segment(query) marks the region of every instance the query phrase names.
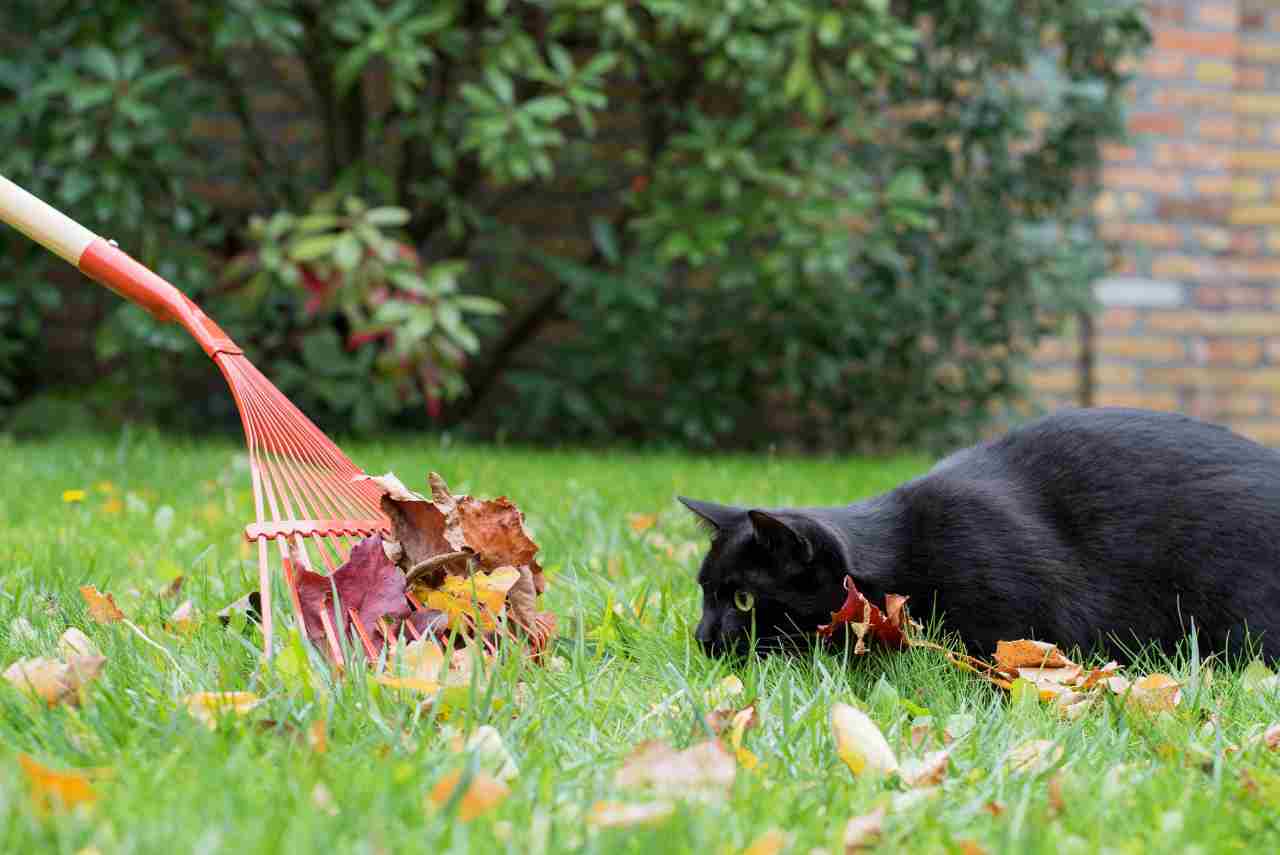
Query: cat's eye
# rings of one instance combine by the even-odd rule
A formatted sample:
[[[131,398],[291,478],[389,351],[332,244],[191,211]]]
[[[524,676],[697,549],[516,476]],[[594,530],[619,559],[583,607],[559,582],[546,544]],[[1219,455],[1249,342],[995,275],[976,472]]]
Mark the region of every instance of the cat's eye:
[[[744,612],[750,611],[754,605],[754,595],[750,592],[743,590],[739,590],[734,593],[734,604],[737,609]]]

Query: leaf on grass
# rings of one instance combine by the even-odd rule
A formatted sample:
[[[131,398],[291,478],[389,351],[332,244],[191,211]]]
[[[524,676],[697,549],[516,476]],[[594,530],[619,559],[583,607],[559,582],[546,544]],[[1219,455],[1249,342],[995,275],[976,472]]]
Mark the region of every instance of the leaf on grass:
[[[759,761],[755,754],[742,745],[745,731],[756,725],[758,721],[754,705],[745,708],[734,714],[730,724],[730,744],[734,752],[739,765],[746,769],[750,770],[758,767]]]
[[[510,791],[507,785],[482,772],[476,772],[471,778],[465,791],[457,798],[457,816],[463,821],[469,821],[493,809],[507,797]],[[429,795],[430,801],[439,807],[446,807],[454,798],[462,779],[462,771],[453,771],[442,777],[432,789]]]
[[[296,586],[308,637],[320,650],[328,650],[328,643],[320,613],[324,611],[333,623],[336,631],[350,631],[349,610],[353,609],[375,646],[381,645],[384,639],[378,621],[386,615],[397,629],[402,620],[410,615],[404,576],[385,554],[380,536],[376,535],[363,540],[352,549],[347,561],[328,577],[303,569],[295,571]],[[342,607],[338,622],[334,622],[334,588]]]
[[[846,855],[863,852],[874,847],[879,840],[883,833],[883,824],[886,814],[885,807],[879,807],[869,813],[849,819],[844,829],[843,843]]]
[[[1050,816],[1056,816],[1065,812],[1066,808],[1066,803],[1062,791],[1062,774],[1055,774],[1050,779],[1047,786],[1047,795],[1048,799]]]
[[[1180,684],[1167,674],[1155,673],[1144,677],[1132,683],[1127,696],[1128,705],[1150,713],[1156,713],[1164,711],[1172,711],[1181,701]]]
[[[26,754],[19,754],[19,763],[27,778],[31,799],[38,813],[47,814],[55,810],[71,808],[84,804],[91,804],[99,798],[87,774],[78,770],[58,772],[44,766]]]
[[[79,588],[80,593],[86,604],[91,618],[98,623],[109,623],[118,622],[124,619],[124,615],[115,603],[113,596],[109,593],[101,593],[93,585],[86,585]]]
[[[393,689],[410,690],[431,697],[437,695],[442,686],[438,680],[416,677],[400,677],[392,675],[380,674],[375,677],[375,682]]]
[[[600,801],[594,804],[587,817],[588,825],[600,828],[624,828],[657,824],[666,820],[674,813],[675,807],[674,803],[669,801],[658,801],[646,803],[625,803]]]
[[[192,601],[188,599],[179,605],[169,617],[166,623],[166,628],[171,632],[183,635],[190,635],[196,628],[194,608]]]
[[[1061,654],[1054,644],[1027,639],[1020,639],[1012,641],[998,641],[994,658],[996,666],[1003,670],[1012,670],[1020,668],[1054,668],[1069,667],[1074,665]]]
[[[465,628],[475,625],[489,632],[497,627],[497,619],[504,614],[507,594],[520,578],[520,572],[515,567],[507,566],[495,570],[491,573],[479,572],[469,577],[449,576],[439,589],[425,591],[424,603],[429,607],[440,610],[447,615],[450,628],[458,627]]]
[[[951,748],[931,752],[920,759],[909,759],[903,762],[898,770],[900,778],[909,786],[915,788],[934,786],[941,783],[946,776],[949,764]]]
[[[830,724],[836,743],[837,754],[855,776],[866,773],[888,775],[898,770],[898,761],[879,728],[865,713],[847,704],[837,702],[830,709]]]
[[[18,616],[11,623],[9,633],[9,640],[11,644],[30,643],[36,641],[38,637],[35,628],[27,618],[23,616]]]
[[[443,649],[433,636],[425,636],[405,646],[398,660],[400,667],[411,676],[434,680],[439,678],[445,659]]]
[[[743,850],[742,855],[779,855],[791,845],[792,839],[791,835],[778,828],[772,828],[765,831]]]
[[[665,796],[695,799],[706,799],[725,796],[733,784],[737,767],[734,759],[717,740],[709,740],[683,750],[677,751],[665,743],[654,741],[641,744],[624,762],[614,778],[619,788],[646,788]]]
[[[4,672],[3,677],[16,688],[34,695],[51,707],[64,703],[77,706],[81,699],[80,690],[100,674],[106,660],[100,655],[73,655],[66,662],[46,657],[38,657],[19,660],[11,664]]]
[[[258,706],[262,701],[255,693],[244,691],[233,691],[229,692],[197,692],[184,697],[183,702],[190,715],[211,729],[215,729],[221,719],[236,716],[243,716]]]
[[[1050,740],[1039,739],[1026,742],[1018,746],[1010,752],[1005,761],[1013,774],[1039,774],[1056,764],[1063,756],[1064,750],[1062,746]]]
[[[58,646],[60,655],[69,660],[74,657],[101,657],[101,653],[94,643],[78,628],[70,627],[59,638]]]
[[[1262,736],[1262,743],[1270,750],[1275,750],[1280,747],[1280,723],[1274,723],[1267,727]]]
[[[906,597],[891,595],[886,598],[887,607],[892,608],[893,618],[868,601],[860,592],[851,576],[845,576],[844,586],[847,593],[845,602],[837,612],[832,613],[831,623],[819,627],[817,632],[820,637],[831,638],[838,626],[848,624],[857,637],[854,653],[866,653],[864,638],[869,634],[892,649],[902,649],[909,645],[904,629],[908,625],[905,608]]]
[[[1241,684],[1244,689],[1252,692],[1273,690],[1280,686],[1280,678],[1260,660],[1254,659],[1246,667],[1241,676]]]
[[[157,596],[163,599],[176,599],[180,594],[184,586],[185,580],[185,575],[178,575],[168,584],[158,591]]]
[[[328,744],[328,734],[326,722],[322,719],[318,719],[310,724],[306,731],[306,740],[307,744],[315,754],[322,754],[326,753]]]
[[[456,752],[474,754],[477,758],[479,768],[501,782],[507,782],[519,776],[519,768],[497,729],[490,725],[481,725],[464,741],[459,733],[451,742],[451,749]]]
[[[642,533],[652,528],[656,525],[658,518],[656,514],[631,513],[627,515],[628,524],[632,531],[638,533]]]

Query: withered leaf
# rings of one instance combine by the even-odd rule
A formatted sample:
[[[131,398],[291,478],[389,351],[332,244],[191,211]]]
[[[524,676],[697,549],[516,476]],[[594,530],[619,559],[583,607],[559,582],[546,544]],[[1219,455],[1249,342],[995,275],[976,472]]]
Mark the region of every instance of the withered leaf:
[[[792,844],[792,836],[777,828],[772,828],[765,831],[743,850],[742,855],[779,855]]]
[[[492,570],[499,567],[529,565],[535,576],[542,575],[534,560],[538,549],[525,527],[523,513],[506,497],[489,500],[480,500],[470,496],[452,496],[442,478],[436,473],[430,473],[429,478],[433,499],[447,515],[450,529],[446,536],[456,549],[469,549],[475,552],[482,566]]]
[[[838,627],[845,624],[852,624],[857,635],[856,653],[863,653],[866,649],[862,638],[868,633],[891,649],[902,649],[909,645],[904,629],[906,618],[905,605],[907,598],[892,594],[891,608],[893,615],[892,619],[862,595],[851,576],[845,576],[844,587],[847,593],[845,602],[837,612],[832,613],[832,622],[817,629],[819,637],[830,638]]]
[[[124,615],[116,604],[111,594],[99,592],[94,585],[86,585],[79,588],[80,593],[86,604],[91,618],[98,623],[111,623],[120,621],[124,619]]]
[[[507,797],[510,791],[506,784],[482,772],[477,772],[471,777],[466,789],[458,799],[457,816],[463,821],[469,821],[493,809]],[[454,797],[462,778],[462,771],[453,771],[442,777],[433,788],[429,795],[431,802],[440,807],[447,806]]]
[[[33,803],[39,813],[46,814],[56,809],[66,809],[96,801],[98,796],[87,774],[80,770],[59,772],[46,767],[25,754],[19,754],[19,763],[27,778]]]
[[[428,607],[440,610],[447,615],[449,626],[478,626],[485,630],[491,630],[496,627],[497,619],[505,613],[508,592],[520,580],[520,573],[515,567],[502,567],[490,573],[478,572],[469,577],[449,576],[438,589],[414,590],[421,596]]]
[[[172,632],[183,635],[190,635],[195,629],[196,625],[194,608],[192,601],[188,599],[179,605],[170,616],[166,623],[166,628]]]
[[[381,508],[391,521],[393,540],[399,544],[403,554],[399,565],[406,572],[423,561],[454,549],[445,536],[446,524],[445,515],[432,501],[409,489],[391,472],[381,476],[359,476],[375,482],[385,491],[381,501]],[[456,565],[442,566],[424,581],[434,587],[442,583],[448,571],[463,572],[464,559]]]
[[[1075,665],[1061,654],[1054,644],[1026,639],[1010,641],[998,641],[994,661],[1001,670],[1011,670],[1019,668],[1059,668]]]
[[[736,773],[737,765],[732,755],[716,740],[709,740],[679,751],[664,743],[655,741],[641,744],[624,762],[615,777],[615,783],[622,788],[644,787],[666,796],[694,799],[705,799],[725,796],[732,786]]]
[[[19,660],[8,667],[2,676],[18,690],[33,694],[51,707],[63,703],[74,705],[79,704],[81,688],[94,680],[101,672],[106,660],[100,655],[73,655],[66,662],[45,657],[39,657]]]
[[[60,654],[67,660],[76,656],[89,657],[100,657],[101,653],[94,643],[78,628],[70,627],[60,636],[58,644]]]
[[[157,596],[164,599],[176,599],[180,594],[184,586],[185,580],[185,575],[177,575],[172,581],[157,592]]]
[[[1180,684],[1167,674],[1155,673],[1142,678],[1134,682],[1128,692],[1128,704],[1147,712],[1154,713],[1173,710],[1181,701]]]
[[[830,712],[830,724],[836,744],[837,754],[854,775],[871,774],[889,774],[898,770],[898,761],[879,728],[865,713],[847,704],[837,703],[832,705]]]
[[[950,748],[931,752],[918,760],[907,760],[902,763],[898,771],[901,779],[910,787],[925,787],[940,784],[946,776],[951,750]]]
[[[846,824],[843,840],[846,855],[863,852],[871,848],[877,843],[883,832],[883,824],[886,814],[885,807],[880,807],[867,814],[851,818]]]
[[[639,804],[608,802],[596,802],[587,817],[587,824],[600,828],[628,827],[657,824],[667,819],[674,813],[675,807],[674,803],[669,801],[661,801]]]
[[[384,553],[380,535],[363,540],[352,549],[347,561],[329,577],[301,569],[296,571],[297,589],[308,637],[322,650],[329,648],[320,611],[332,620],[334,613],[333,592],[336,588],[341,607],[341,625],[344,629],[350,625],[349,610],[354,609],[361,624],[376,645],[382,644],[383,636],[378,623],[380,618],[388,616],[396,628],[411,612],[406,596],[405,577]]]
[[[226,692],[197,692],[184,697],[183,702],[190,715],[211,729],[216,727],[221,718],[245,715],[261,703],[261,699],[255,693],[244,691],[228,691]]]

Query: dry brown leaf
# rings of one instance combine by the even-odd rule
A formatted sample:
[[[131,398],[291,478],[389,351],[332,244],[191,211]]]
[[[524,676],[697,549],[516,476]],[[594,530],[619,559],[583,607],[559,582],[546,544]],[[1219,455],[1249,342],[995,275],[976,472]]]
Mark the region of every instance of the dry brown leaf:
[[[93,803],[98,797],[87,774],[79,770],[57,772],[42,765],[26,754],[19,754],[19,763],[27,777],[31,798],[38,813],[46,814],[57,809],[73,808],[79,805]]]
[[[646,787],[664,796],[703,799],[725,796],[733,784],[737,767],[733,756],[716,740],[709,740],[679,751],[664,743],[655,741],[641,744],[624,762],[615,777],[615,784],[622,788]]]
[[[1150,713],[1157,713],[1163,711],[1172,711],[1181,701],[1180,684],[1167,674],[1157,673],[1141,678],[1133,683],[1128,694],[1128,705]]]
[[[381,476],[358,476],[357,480],[369,479],[385,491],[380,503],[381,508],[391,521],[393,540],[400,548],[399,559],[387,555],[405,571],[434,556],[456,551],[445,536],[446,522],[444,513],[433,503],[422,495],[410,490],[391,472]],[[433,587],[440,585],[448,572],[465,574],[466,559],[459,559],[446,565],[442,565],[423,581]]]
[[[627,515],[627,520],[630,527],[635,533],[642,533],[652,528],[656,525],[658,517],[654,514],[631,513]]]
[[[593,805],[587,817],[587,824],[599,828],[621,828],[657,824],[667,819],[674,813],[675,807],[673,802],[661,801],[639,804],[601,801]]]
[[[510,791],[507,785],[482,772],[476,772],[458,801],[457,815],[463,821],[469,821],[493,809],[509,795]],[[428,796],[438,808],[447,805],[453,797],[462,779],[462,771],[453,771],[442,777],[433,788]]]
[[[60,636],[58,644],[59,653],[67,660],[77,656],[88,657],[101,657],[101,653],[94,643],[78,628],[70,627]]]
[[[1061,774],[1054,774],[1050,779],[1047,786],[1047,792],[1049,807],[1049,812],[1051,817],[1056,816],[1065,812],[1066,804],[1062,791],[1062,778]]]
[[[871,848],[876,844],[883,833],[883,824],[886,814],[885,808],[880,807],[867,814],[852,818],[846,823],[843,840],[846,855],[863,852]]]
[[[163,599],[176,599],[180,594],[185,583],[185,575],[179,575],[158,591],[157,596]]]
[[[898,762],[880,730],[865,713],[847,704],[835,703],[830,710],[830,724],[835,740],[838,755],[856,776],[865,773],[876,774],[889,774],[898,770]]]
[[[224,717],[245,715],[261,703],[261,699],[255,693],[244,691],[230,692],[200,692],[189,694],[183,698],[183,702],[190,714],[210,729],[216,728],[220,720]]]
[[[996,666],[1003,670],[1009,670],[1021,668],[1053,668],[1068,667],[1075,664],[1064,657],[1053,644],[1027,639],[1020,639],[1012,641],[998,641],[994,659]]]
[[[86,585],[79,588],[80,593],[86,604],[91,618],[98,623],[109,623],[118,622],[124,619],[124,615],[115,603],[113,596],[109,593],[101,593],[93,585]]]
[[[1276,723],[1269,726],[1262,735],[1263,743],[1269,750],[1275,750],[1280,747],[1280,723]]]
[[[974,840],[968,839],[957,841],[961,855],[987,855],[987,850]]]
[[[38,657],[20,660],[10,665],[3,674],[4,678],[16,688],[35,695],[51,707],[63,703],[78,705],[81,697],[80,690],[100,674],[106,660],[101,656],[78,656],[73,656],[66,662],[45,657]]]
[[[1004,814],[1007,809],[1003,802],[997,801],[988,801],[983,807],[982,809],[994,817],[998,817]]]
[[[919,759],[910,759],[902,763],[898,771],[900,777],[908,786],[917,788],[937,785],[941,783],[946,776],[949,764],[950,748],[932,752]]]
[[[1080,690],[1087,690],[1103,682],[1109,678],[1115,676],[1119,669],[1119,664],[1115,661],[1111,661],[1100,668],[1090,670],[1081,682],[1079,686]]]
[[[1050,740],[1039,739],[1025,742],[1011,751],[1006,760],[1007,765],[1013,774],[1038,774],[1048,769],[1060,760],[1064,752],[1063,747]]]
[[[792,836],[777,828],[772,828],[765,831],[743,850],[742,855],[778,855],[789,847],[792,841]]]

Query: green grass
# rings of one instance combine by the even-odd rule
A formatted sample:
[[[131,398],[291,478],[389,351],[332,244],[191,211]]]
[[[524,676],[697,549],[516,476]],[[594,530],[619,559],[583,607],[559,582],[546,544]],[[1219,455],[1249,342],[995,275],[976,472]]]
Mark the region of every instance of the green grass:
[[[750,661],[735,667],[703,657],[690,643],[700,604],[693,578],[699,534],[673,500],[675,494],[765,504],[841,502],[884,490],[927,467],[926,460],[867,461],[544,452],[403,442],[346,446],[355,460],[373,472],[393,470],[414,487],[434,468],[458,491],[509,495],[526,509],[552,583],[543,605],[559,615],[561,671],[534,667],[504,654],[490,686],[458,705],[447,725],[464,730],[486,723],[497,727],[521,769],[510,797],[492,813],[468,823],[424,804],[424,795],[443,774],[463,766],[430,710],[355,673],[326,692],[305,692],[294,679],[258,669],[255,634],[225,630],[210,615],[255,586],[239,537],[252,505],[239,446],[135,435],[1,446],[8,474],[0,486],[0,666],[24,656],[49,655],[66,626],[81,627],[109,660],[82,709],[45,709],[0,683],[0,852],[253,852],[734,852],[775,826],[792,834],[791,852],[841,852],[845,821],[889,799],[900,784],[853,777],[836,757],[826,718],[832,702],[862,703],[904,757],[915,706],[927,708],[935,720],[968,713],[977,725],[956,747],[948,779],[936,797],[890,814],[879,851],[957,851],[967,839],[992,852],[1279,851],[1280,755],[1262,750],[1226,751],[1280,716],[1280,696],[1244,689],[1238,672],[1186,660],[1155,664],[1187,683],[1178,713],[1153,720],[1104,703],[1079,722],[1065,722],[1037,703],[1016,704],[927,651],[847,659],[838,653]],[[733,671],[757,701],[761,722],[745,739],[763,766],[741,773],[726,800],[680,806],[671,819],[653,828],[596,831],[584,821],[592,803],[643,799],[614,788],[614,771],[636,744],[656,738],[682,747],[701,739],[703,692]],[[92,809],[42,818],[30,805],[19,752],[55,768],[109,768]],[[267,699],[252,715],[209,730],[186,715],[178,699],[197,690],[252,690]],[[153,592],[180,572],[204,620],[190,639],[165,633],[163,620],[172,607]],[[1062,767],[1042,776],[1012,775],[1003,761],[1012,748],[1035,737],[1054,740],[1065,748]],[[87,582],[114,593],[125,613],[164,653],[124,626],[90,623],[76,589]],[[677,553],[628,527],[627,513],[660,513],[657,531]],[[317,755],[298,734],[318,719],[327,722],[328,751]],[[35,640],[13,639],[9,626],[23,615],[37,628]],[[1058,774],[1066,809],[1052,810],[1046,782]],[[84,503],[63,503],[67,488],[89,492]],[[318,783],[333,796],[329,808],[314,801]]]

